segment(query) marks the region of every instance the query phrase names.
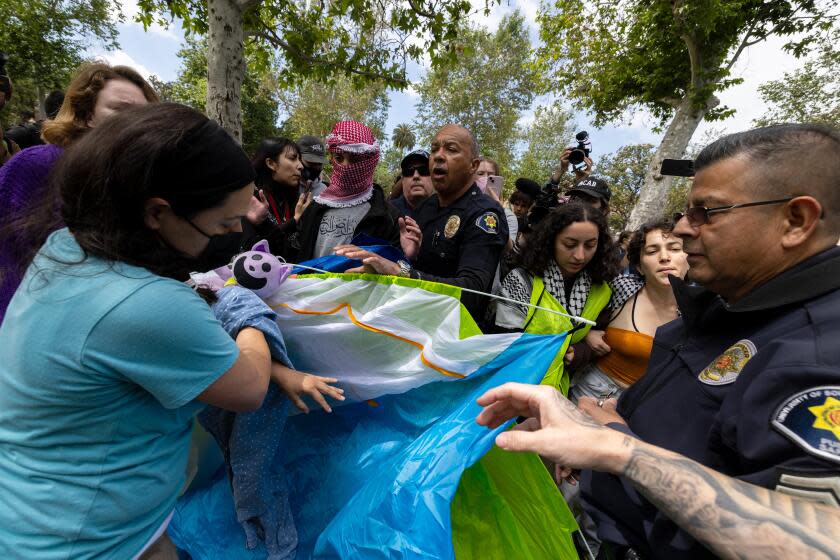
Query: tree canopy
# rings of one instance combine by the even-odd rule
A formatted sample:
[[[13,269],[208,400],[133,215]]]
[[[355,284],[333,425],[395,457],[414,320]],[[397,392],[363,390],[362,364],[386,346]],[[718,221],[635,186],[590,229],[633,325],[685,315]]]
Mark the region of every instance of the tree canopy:
[[[456,59],[450,63],[433,67],[417,87],[420,97],[416,124],[421,144],[427,145],[440,127],[448,123],[456,123],[468,127],[478,140],[482,154],[498,161],[505,173],[509,172],[513,163],[515,145],[521,134],[518,122],[523,111],[530,107],[539,84],[539,74],[530,62],[532,54],[527,26],[522,15],[515,12],[504,17],[494,32],[479,27],[463,26],[457,37],[455,47]]]
[[[639,202],[630,220],[634,228],[646,220],[661,214],[671,179],[658,174],[662,158],[681,158],[701,119],[722,119],[733,112],[720,104],[714,93],[740,81],[731,77],[731,69],[745,49],[772,36],[790,37],[786,49],[798,56],[807,52],[816,37],[830,29],[838,0],[719,0],[656,2],[644,0],[606,0],[596,3],[579,0],[556,0],[541,11],[539,18],[543,46],[539,49],[539,63],[550,70],[560,91],[574,101],[577,107],[592,112],[597,125],[620,119],[633,111],[643,107],[667,126],[663,140],[649,165]]]
[[[284,132],[294,138],[307,134],[324,137],[331,131],[336,122],[344,120],[356,120],[368,126],[381,144],[385,139],[385,125],[390,104],[385,85],[379,81],[356,86],[351,79],[345,76],[339,76],[329,82],[324,82],[313,79],[308,80],[278,91],[278,96],[283,113],[286,117],[282,127]]]
[[[277,125],[279,114],[278,106],[279,98],[270,72],[254,72],[246,73],[242,88],[243,138],[242,146],[248,154],[252,153],[264,138],[278,135],[280,131]],[[182,63],[175,81],[163,82],[153,75],[150,81],[163,100],[184,103],[202,111],[206,111],[207,71],[207,49],[206,38],[192,36],[187,38],[186,43],[177,53]],[[252,58],[254,54],[246,51],[246,58]]]
[[[76,68],[84,62],[84,50],[93,43],[99,43],[106,49],[118,48],[116,23],[120,17],[117,3],[105,0],[80,1],[76,0],[4,0],[0,6],[0,49],[10,54],[7,69],[13,84],[13,97],[6,110],[10,112],[25,110],[33,111],[51,89],[65,89]]]
[[[427,56],[434,65],[454,59],[455,53],[451,47],[463,18],[475,10],[467,0],[384,0],[375,3],[364,0],[346,0],[335,2],[299,2],[289,0],[139,0],[138,20],[147,26],[155,22],[166,25],[168,18],[180,18],[187,32],[205,35],[209,38],[207,108],[209,114],[237,138],[241,138],[240,92],[245,73],[244,47],[253,48],[254,57],[249,69],[265,70],[274,56],[280,61],[275,80],[283,86],[299,84],[307,80],[331,83],[342,75],[357,86],[375,82],[402,89],[408,85],[407,62]]]
[[[543,183],[547,181],[559,161],[560,154],[573,141],[576,126],[571,111],[556,102],[552,104],[540,106],[536,108],[533,122],[524,130],[523,139],[526,147],[514,167],[515,177],[525,177]]]
[[[791,72],[786,72],[782,78],[764,83],[759,88],[759,92],[770,109],[762,116],[753,123],[758,126],[787,122],[808,122],[840,127],[840,51],[836,46],[840,40],[840,29],[837,29],[823,41],[817,56],[805,62],[803,66]]]

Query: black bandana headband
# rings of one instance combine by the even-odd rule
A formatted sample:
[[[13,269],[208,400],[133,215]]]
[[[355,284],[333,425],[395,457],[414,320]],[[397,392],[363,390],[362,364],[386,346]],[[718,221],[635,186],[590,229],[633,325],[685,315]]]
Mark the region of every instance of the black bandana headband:
[[[246,186],[255,180],[255,172],[244,151],[223,128],[214,121],[208,119],[204,124],[187,133],[177,147],[166,155],[166,163],[160,166],[158,175],[164,175],[167,183],[178,185],[178,199],[190,196],[205,196],[220,192],[232,192]]]

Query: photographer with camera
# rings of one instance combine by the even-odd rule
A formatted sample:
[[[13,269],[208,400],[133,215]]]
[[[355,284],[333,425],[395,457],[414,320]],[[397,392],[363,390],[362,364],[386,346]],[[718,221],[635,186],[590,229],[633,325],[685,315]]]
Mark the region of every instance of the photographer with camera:
[[[571,167],[575,177],[575,184],[591,175],[593,164],[590,154],[592,147],[588,132],[582,131],[576,134],[574,143],[563,151],[560,156],[560,162],[555,168],[547,183],[543,187],[536,205],[551,208],[567,201],[561,199],[564,188],[570,186],[567,182],[564,186],[564,177]]]

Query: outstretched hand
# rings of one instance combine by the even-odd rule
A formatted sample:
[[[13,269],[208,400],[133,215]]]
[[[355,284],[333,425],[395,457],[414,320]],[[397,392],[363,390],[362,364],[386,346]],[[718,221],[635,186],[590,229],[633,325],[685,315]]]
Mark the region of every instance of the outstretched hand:
[[[308,192],[301,193],[296,204],[294,214],[294,221],[299,222],[302,215],[312,202],[313,198],[311,191],[306,191]]]
[[[415,261],[419,253],[420,248],[422,241],[422,232],[416,221],[410,217],[401,217],[398,222],[400,229],[400,244],[404,254],[409,261]]]
[[[354,260],[361,260],[362,266],[346,270],[349,273],[363,273],[393,275],[399,275],[400,271],[399,265],[375,253],[357,247],[353,245],[340,245],[335,248],[335,254],[341,256]]]
[[[271,378],[289,398],[298,409],[305,413],[309,413],[309,408],[302,397],[307,396],[313,400],[327,412],[331,414],[332,410],[324,396],[340,401],[345,401],[344,390],[330,385],[337,382],[337,379],[317,376],[296,371],[276,362],[272,362]]]
[[[592,172],[593,164],[593,160],[588,157],[584,157],[584,167],[580,169],[575,168],[574,172],[576,177],[576,181],[579,181],[589,176]]]
[[[627,437],[619,432],[602,426],[577,408],[554,388],[544,385],[528,385],[516,383],[507,383],[483,394],[476,402],[485,408],[476,419],[479,424],[495,429],[508,420],[522,416],[528,417],[526,421],[497,436],[496,443],[502,449],[521,452],[535,452],[568,470],[584,468],[612,471],[618,468],[615,459],[623,438]]]
[[[270,207],[264,192],[261,188],[256,195],[258,196],[252,196],[249,205],[246,215],[246,219],[253,225],[259,225],[267,218]]]

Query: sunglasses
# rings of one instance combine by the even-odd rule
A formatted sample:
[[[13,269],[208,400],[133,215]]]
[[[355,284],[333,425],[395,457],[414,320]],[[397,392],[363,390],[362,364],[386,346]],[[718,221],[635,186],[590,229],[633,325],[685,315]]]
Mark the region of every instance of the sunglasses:
[[[403,169],[402,172],[402,176],[407,178],[414,176],[415,170],[422,177],[430,176],[430,172],[427,166],[420,166],[415,166]]]
[[[789,198],[769,200],[711,208],[696,206],[687,208],[685,212],[678,212],[673,215],[673,220],[676,225],[684,216],[692,227],[698,227],[708,223],[710,214],[727,212],[735,209],[742,208],[785,203],[795,198],[790,196]]]

